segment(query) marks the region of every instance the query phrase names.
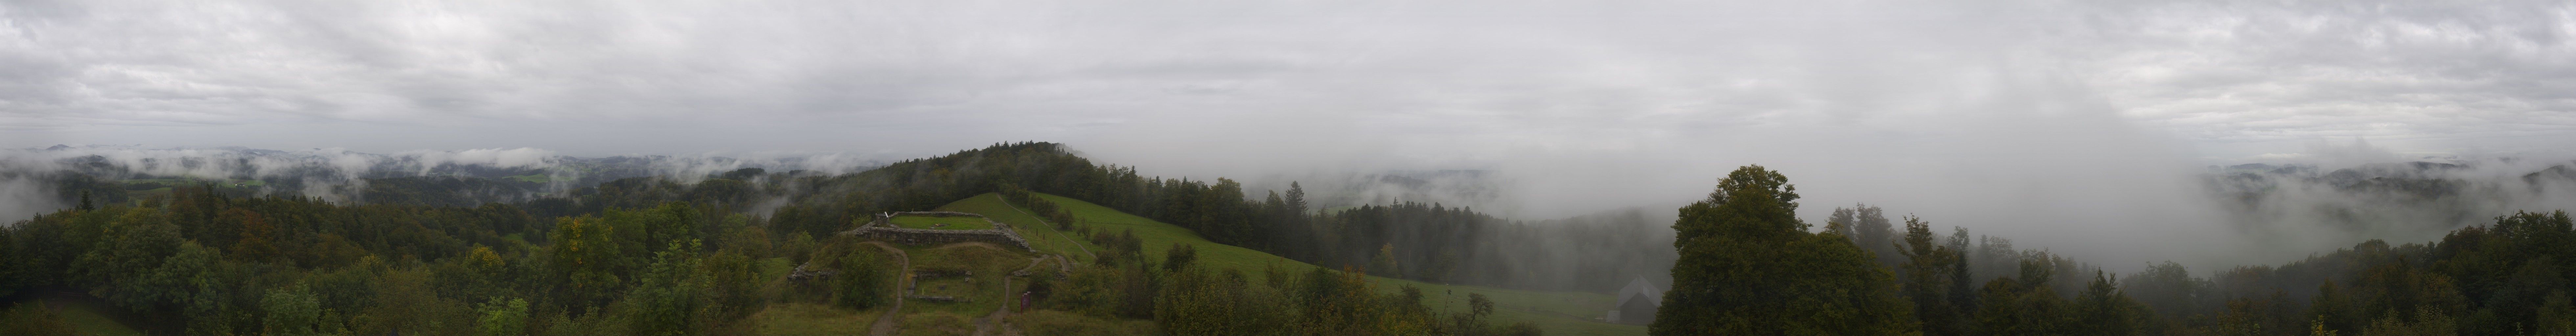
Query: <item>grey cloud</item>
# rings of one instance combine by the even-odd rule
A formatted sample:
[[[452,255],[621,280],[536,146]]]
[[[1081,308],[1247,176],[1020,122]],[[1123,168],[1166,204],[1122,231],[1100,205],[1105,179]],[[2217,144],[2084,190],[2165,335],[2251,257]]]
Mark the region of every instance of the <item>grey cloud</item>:
[[[1858,201],[2015,238],[2026,247],[2088,247],[2072,253],[2116,266],[2149,260],[2234,257],[2238,230],[2199,185],[2206,164],[2301,158],[2320,139],[2366,138],[2402,160],[2428,155],[2557,157],[2576,139],[2575,58],[2576,5],[2553,1],[2153,2],[1976,1],[1628,2],[1282,2],[762,1],[585,2],[24,1],[0,3],[0,128],[0,146],[24,147],[71,143],[328,148],[387,154],[422,148],[545,148],[571,156],[666,155],[677,176],[760,165],[866,166],[867,159],[928,156],[1000,141],[1062,141],[1105,163],[1140,166],[1164,176],[1244,176],[1266,189],[1290,180],[1343,181],[1394,171],[1484,170],[1493,190],[1458,200],[1514,217],[1553,218],[1633,206],[1673,206],[1698,197],[1727,169],[1756,162],[1787,171],[1811,197],[1808,213]]]

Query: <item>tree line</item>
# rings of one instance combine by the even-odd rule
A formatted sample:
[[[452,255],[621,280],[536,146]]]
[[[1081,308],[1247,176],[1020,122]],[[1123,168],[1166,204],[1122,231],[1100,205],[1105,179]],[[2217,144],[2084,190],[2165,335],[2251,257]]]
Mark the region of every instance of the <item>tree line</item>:
[[[1243,199],[1236,183],[1171,179],[1146,182],[1126,167],[1093,166],[1051,144],[1007,144],[837,176],[745,170],[715,174],[693,182],[664,177],[620,179],[577,190],[563,197],[459,207],[448,200],[391,197],[409,201],[348,204],[294,196],[256,197],[210,184],[175,188],[168,195],[95,202],[34,218],[0,230],[0,295],[23,291],[81,291],[145,316],[165,317],[142,327],[157,333],[275,335],[408,333],[445,335],[740,334],[746,315],[771,302],[813,302],[865,310],[893,299],[892,262],[878,249],[833,234],[872,212],[928,209],[973,194],[1016,189],[1021,182],[1099,198],[1113,188],[1063,183],[1065,179],[1137,182],[1125,202],[1219,239],[1280,249],[1250,217],[1305,218],[1302,213]],[[1071,311],[1106,311],[1105,318],[1153,320],[1172,330],[1264,330],[1275,335],[1317,332],[1364,334],[1536,334],[1534,326],[1491,326],[1489,310],[1437,315],[1422,307],[1420,292],[1388,297],[1359,271],[1294,273],[1246,281],[1237,270],[1202,269],[1186,247],[1149,259],[1132,232],[1088,235],[1111,249],[1096,266],[1082,268],[1054,289],[1045,304]],[[1295,310],[1299,328],[1285,329],[1189,314],[1216,297]],[[1074,222],[1070,214],[1018,192],[1005,192],[1061,222]],[[457,183],[396,184],[382,186],[424,196]],[[838,275],[789,281],[779,271],[793,265]]]
[[[164,319],[145,328],[159,333],[257,335],[386,334],[467,335],[686,335],[741,334],[749,326],[744,318],[770,303],[807,302],[866,310],[895,300],[897,264],[879,247],[837,234],[821,241],[802,232],[774,235],[756,217],[706,211],[684,202],[667,202],[648,208],[608,208],[598,213],[559,217],[545,224],[510,204],[459,208],[383,204],[345,205],[291,197],[239,198],[184,188],[172,197],[64,210],[0,229],[0,291],[71,290],[86,292],[123,309]],[[1098,263],[1077,267],[1062,283],[1048,284],[1050,276],[1032,276],[1039,306],[1107,319],[1148,320],[1170,335],[1538,335],[1533,325],[1494,323],[1491,300],[1476,294],[1465,312],[1437,312],[1425,306],[1426,294],[1411,286],[1386,290],[1358,269],[1291,272],[1274,266],[1255,278],[1238,269],[1213,269],[1195,262],[1195,249],[1181,244],[1156,257],[1143,254],[1140,240],[1132,231],[1089,236],[1107,249]],[[837,274],[794,281],[758,265],[766,261]],[[61,325],[59,315],[24,319],[28,326]]]

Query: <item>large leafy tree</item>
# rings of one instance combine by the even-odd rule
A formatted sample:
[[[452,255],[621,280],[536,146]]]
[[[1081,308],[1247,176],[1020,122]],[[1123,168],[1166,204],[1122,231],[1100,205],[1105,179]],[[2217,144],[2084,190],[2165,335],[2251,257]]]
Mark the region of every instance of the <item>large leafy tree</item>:
[[[179,228],[169,222],[167,217],[152,208],[130,208],[108,224],[94,247],[78,257],[72,265],[76,275],[86,283],[94,284],[92,294],[129,309],[147,309],[156,307],[162,297],[173,294],[151,283],[153,272],[161,267],[164,260],[177,253],[183,242]]]
[[[1679,218],[1673,226],[1680,257],[1672,272],[1674,283],[1649,330],[1656,335],[1919,335],[1909,304],[1895,295],[1893,276],[1848,239],[1834,233],[1817,234],[1806,232],[1809,225],[1795,217],[1798,195],[1783,174],[1758,166],[1744,166],[1722,179],[1708,198],[1679,209]]]
[[[559,219],[556,227],[550,235],[556,242],[552,247],[552,270],[558,273],[555,278],[569,308],[578,310],[603,304],[622,290],[623,278],[619,276],[621,268],[621,251],[617,240],[613,238],[616,228],[596,218],[585,216]]]

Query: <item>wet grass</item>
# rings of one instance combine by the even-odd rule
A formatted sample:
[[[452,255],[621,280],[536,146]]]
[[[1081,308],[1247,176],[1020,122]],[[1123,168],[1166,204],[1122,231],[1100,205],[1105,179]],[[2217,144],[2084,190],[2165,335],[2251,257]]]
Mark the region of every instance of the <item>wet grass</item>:
[[[746,322],[751,323],[751,333],[757,335],[866,335],[874,322],[884,311],[880,309],[860,311],[833,307],[825,304],[807,303],[781,303],[770,305],[746,318]]]
[[[968,335],[974,332],[973,318],[982,314],[969,315],[947,312],[906,313],[896,334],[905,336],[922,335]]]
[[[1007,224],[1035,249],[1042,253],[1061,255],[1079,262],[1091,262],[1094,253],[1099,253],[1100,247],[1089,244],[1071,234],[1056,230],[1053,225],[1034,217],[1025,210],[1007,204],[996,193],[986,193],[940,206],[937,211],[951,211],[981,214],[994,221]]]
[[[144,335],[141,331],[118,322],[111,317],[116,308],[91,300],[76,300],[53,297],[25,300],[10,304],[7,313],[14,314],[18,310],[38,308],[38,305],[50,305],[62,319],[79,331],[90,335],[107,336]]]
[[[992,228],[992,224],[983,218],[967,217],[900,216],[891,218],[890,223],[898,227],[920,229],[967,230],[980,230]]]

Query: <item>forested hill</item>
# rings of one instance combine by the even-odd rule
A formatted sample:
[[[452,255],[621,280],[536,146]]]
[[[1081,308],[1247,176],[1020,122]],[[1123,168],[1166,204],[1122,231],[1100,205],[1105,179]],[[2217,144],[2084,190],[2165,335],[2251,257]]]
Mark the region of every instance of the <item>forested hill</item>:
[[[1372,269],[1372,274],[1420,280],[1550,290],[1613,291],[1637,275],[1660,279],[1673,260],[1667,223],[1650,222],[1632,211],[1543,222],[1520,222],[1495,218],[1467,208],[1418,203],[1371,205],[1325,213],[1309,207],[1301,188],[1286,190],[1244,190],[1240,183],[1223,177],[1210,180],[1153,177],[1140,174],[1138,167],[1097,164],[1053,142],[1007,143],[930,158],[908,160],[853,174],[835,175],[771,172],[747,169],[701,177],[651,177],[622,179],[572,191],[567,198],[540,199],[524,205],[537,218],[596,213],[605,209],[650,207],[663,202],[685,202],[716,213],[748,213],[779,234],[799,232],[818,237],[879,212],[928,210],[956,199],[999,190],[1006,185],[1084,200],[1141,216],[1188,227],[1211,241],[1254,249],[1328,267],[1368,265],[1384,254],[1397,269]]]
[[[247,197],[210,185],[183,186],[128,202],[89,200],[0,230],[0,293],[83,292],[145,318],[128,321],[157,334],[383,334],[394,331],[435,334],[546,334],[583,330],[685,330],[697,333],[735,327],[779,286],[759,279],[779,279],[793,265],[846,252],[818,252],[818,246],[849,246],[830,237],[871,213],[930,209],[977,194],[1020,188],[1063,195],[1185,227],[1214,242],[1248,247],[1332,268],[1370,266],[1372,274],[1447,282],[1603,286],[1571,281],[1536,281],[1527,274],[1573,277],[1567,274],[1534,272],[1512,260],[1539,253],[1510,245],[1540,241],[1572,251],[1623,252],[1529,260],[1583,265],[1604,283],[1631,277],[1599,277],[1600,273],[1651,274],[1670,267],[1668,244],[1601,232],[1630,232],[1649,238],[1658,227],[1637,221],[1598,220],[1630,226],[1575,235],[1493,218],[1468,209],[1413,203],[1363,207],[1325,214],[1306,210],[1300,190],[1270,193],[1253,202],[1235,181],[1146,178],[1131,167],[1096,165],[1050,143],[1017,143],[898,163],[853,174],[770,173],[754,169],[700,176],[619,179],[569,193],[570,197],[464,207],[378,202],[350,204],[303,197]]]
[[[2376,239],[2289,264],[2241,266],[2203,277],[2169,261],[2126,276],[2083,267],[2040,249],[2012,253],[2007,241],[1981,239],[1973,247],[1964,229],[1943,240],[1923,217],[1905,216],[1901,230],[1890,227],[1877,208],[1837,209],[1819,233],[1794,215],[1800,196],[1784,173],[1747,165],[1720,181],[1709,198],[1685,207],[1675,224],[1682,256],[1673,271],[1675,280],[1649,330],[1656,335],[1904,334],[1945,335],[2576,335],[2576,273],[2562,263],[2576,257],[2576,223],[2565,211],[2500,213],[2485,223],[2454,230],[2435,242],[2394,244]],[[1893,251],[1872,252],[1880,245]]]

